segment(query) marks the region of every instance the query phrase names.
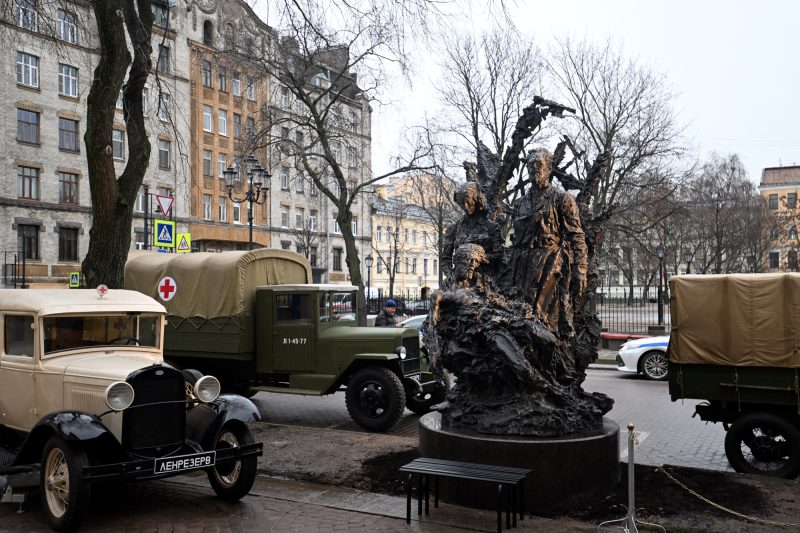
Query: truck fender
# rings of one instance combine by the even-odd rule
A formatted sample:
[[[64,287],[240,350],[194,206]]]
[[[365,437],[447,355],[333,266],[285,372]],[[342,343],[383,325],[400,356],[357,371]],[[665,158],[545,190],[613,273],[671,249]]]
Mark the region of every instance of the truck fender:
[[[357,370],[371,364],[375,364],[379,366],[386,366],[391,367],[396,364],[396,369],[399,369],[400,359],[396,353],[359,353],[352,356],[352,360],[348,366],[343,368],[335,377],[331,385],[323,394],[332,394],[338,391],[342,384],[344,384],[348,375],[354,374]],[[398,373],[399,376],[402,380],[402,374]]]
[[[199,404],[187,412],[186,423],[187,438],[200,443],[205,451],[212,447],[213,441],[220,429],[226,424],[233,421],[243,424],[261,420],[260,414],[256,406],[248,399],[238,395],[226,394],[219,396],[215,401],[207,404]]]
[[[34,427],[25,440],[17,456],[12,464],[19,465],[38,463],[45,445],[51,436],[58,435],[66,441],[79,442],[91,441],[102,438],[109,437],[116,443],[116,438],[97,416],[77,411],[63,411],[49,414],[41,419]]]

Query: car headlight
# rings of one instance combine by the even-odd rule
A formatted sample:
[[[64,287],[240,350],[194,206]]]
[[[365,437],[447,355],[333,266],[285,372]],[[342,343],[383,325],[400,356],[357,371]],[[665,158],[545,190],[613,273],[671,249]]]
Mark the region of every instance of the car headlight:
[[[115,411],[121,411],[128,408],[132,403],[134,399],[134,391],[131,385],[126,382],[114,382],[106,388],[105,395],[106,404],[111,409]]]
[[[194,384],[194,394],[196,398],[205,403],[213,402],[219,395],[221,390],[221,386],[218,379],[212,376],[203,376]]]
[[[396,348],[396,353],[401,359],[405,359],[407,355],[406,349],[404,346],[400,346]]]

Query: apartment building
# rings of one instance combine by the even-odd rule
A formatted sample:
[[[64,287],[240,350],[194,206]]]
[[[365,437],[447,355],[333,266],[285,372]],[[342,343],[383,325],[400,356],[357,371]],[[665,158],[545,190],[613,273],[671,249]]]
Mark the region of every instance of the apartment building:
[[[769,211],[775,219],[775,225],[771,230],[768,260],[768,270],[773,271],[789,270],[794,271],[798,270],[798,249],[800,245],[797,228],[800,221],[800,211],[798,207],[798,194],[800,190],[800,166],[764,167],[759,188],[760,192],[767,202]]]

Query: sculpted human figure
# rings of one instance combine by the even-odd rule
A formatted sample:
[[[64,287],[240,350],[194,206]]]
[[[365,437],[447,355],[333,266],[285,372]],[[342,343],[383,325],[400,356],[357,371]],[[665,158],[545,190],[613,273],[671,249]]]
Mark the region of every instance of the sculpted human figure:
[[[551,184],[552,168],[552,157],[545,149],[538,149],[530,152],[526,159],[526,166],[532,183],[529,191],[514,205],[514,215],[510,277],[523,292],[525,299],[533,306],[538,318],[554,329],[568,335],[574,331],[572,316],[572,300],[583,296],[587,281],[588,260],[587,247],[576,202],[570,194],[558,190]]]

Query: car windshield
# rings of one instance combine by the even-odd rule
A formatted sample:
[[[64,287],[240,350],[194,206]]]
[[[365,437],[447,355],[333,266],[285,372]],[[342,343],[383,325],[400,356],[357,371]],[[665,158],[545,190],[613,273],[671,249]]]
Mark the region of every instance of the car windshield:
[[[160,348],[161,314],[120,314],[118,315],[95,315],[44,317],[44,354],[67,350],[104,345],[123,345]]]

